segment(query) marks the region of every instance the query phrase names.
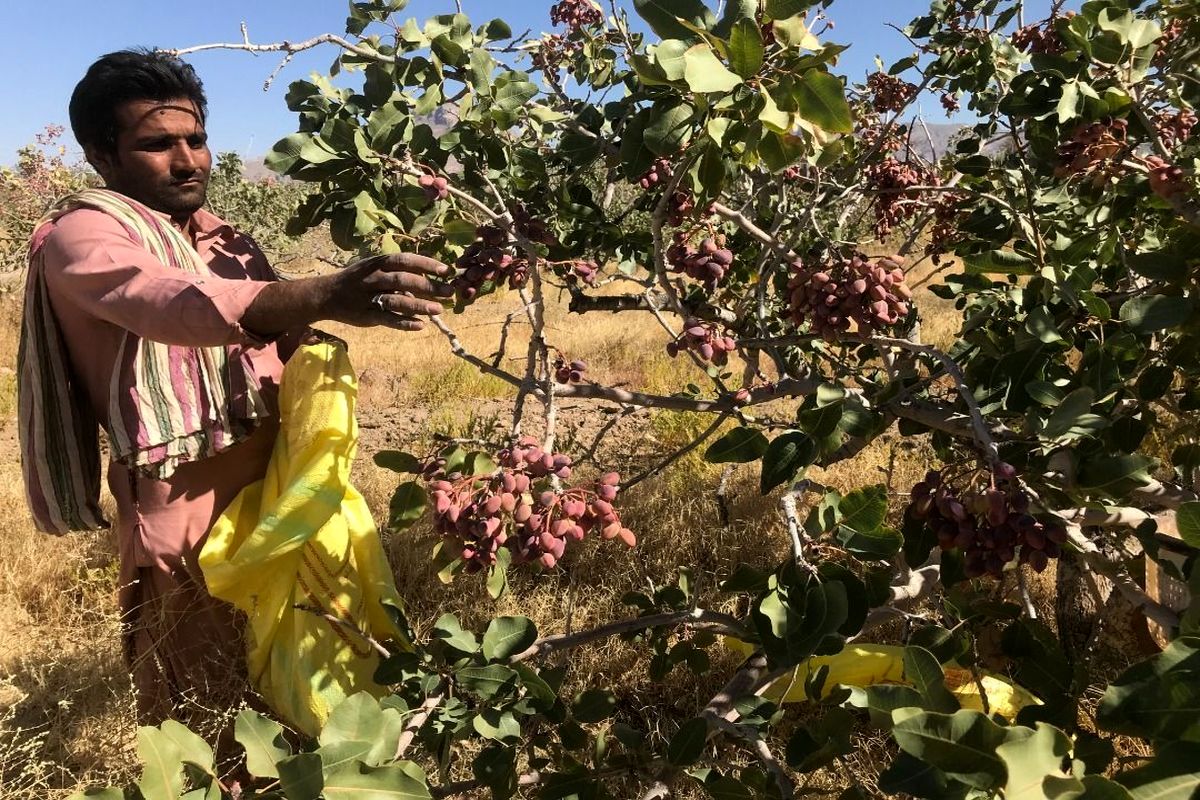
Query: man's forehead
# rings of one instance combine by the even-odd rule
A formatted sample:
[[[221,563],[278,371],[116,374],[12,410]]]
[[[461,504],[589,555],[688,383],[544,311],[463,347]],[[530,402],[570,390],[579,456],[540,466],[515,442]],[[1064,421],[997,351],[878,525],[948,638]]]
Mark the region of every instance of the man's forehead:
[[[200,115],[194,103],[187,98],[167,100],[134,100],[121,104],[117,109],[117,116],[123,130],[135,129],[144,130],[172,128],[182,124],[192,127],[203,128]]]

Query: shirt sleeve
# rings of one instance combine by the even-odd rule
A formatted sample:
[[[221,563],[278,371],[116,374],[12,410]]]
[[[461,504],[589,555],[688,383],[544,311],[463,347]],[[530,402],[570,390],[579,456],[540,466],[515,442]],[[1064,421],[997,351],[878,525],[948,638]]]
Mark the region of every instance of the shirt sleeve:
[[[239,319],[270,280],[238,280],[188,273],[162,263],[131,239],[121,224],[106,213],[82,208],[60,217],[43,244],[47,286],[56,300],[64,301],[79,310],[153,341],[182,346],[215,346],[237,343],[257,343],[259,339],[243,329]]]

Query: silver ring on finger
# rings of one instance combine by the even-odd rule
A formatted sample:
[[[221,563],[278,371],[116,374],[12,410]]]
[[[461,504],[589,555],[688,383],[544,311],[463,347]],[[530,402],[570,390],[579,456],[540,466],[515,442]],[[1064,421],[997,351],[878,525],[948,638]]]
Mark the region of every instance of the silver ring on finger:
[[[388,296],[387,293],[381,293],[373,296],[371,300],[371,304],[377,307],[382,312],[387,312],[388,310],[385,305],[385,298]]]

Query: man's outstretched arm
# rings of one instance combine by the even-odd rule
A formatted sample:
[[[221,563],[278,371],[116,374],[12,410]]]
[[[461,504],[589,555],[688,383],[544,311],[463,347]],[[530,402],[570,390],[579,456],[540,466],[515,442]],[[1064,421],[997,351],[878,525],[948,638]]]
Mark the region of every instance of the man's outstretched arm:
[[[414,254],[372,256],[331,275],[271,283],[262,289],[248,306],[240,321],[244,329],[263,336],[270,336],[325,320],[330,320],[357,326],[384,326],[407,331],[421,330],[425,324],[417,317],[439,314],[444,310],[439,300],[451,297],[454,290],[448,285],[430,279],[452,275],[453,269],[434,259]]]

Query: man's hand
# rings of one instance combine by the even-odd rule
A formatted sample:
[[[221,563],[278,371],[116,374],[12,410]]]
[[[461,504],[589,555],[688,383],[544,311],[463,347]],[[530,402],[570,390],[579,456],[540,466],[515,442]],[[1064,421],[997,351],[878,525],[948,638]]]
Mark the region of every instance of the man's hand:
[[[453,273],[452,268],[434,259],[414,254],[377,255],[359,261],[332,275],[272,283],[265,287],[247,309],[241,320],[243,328],[261,335],[273,335],[324,320],[331,320],[357,326],[384,326],[407,331],[421,330],[425,324],[417,317],[437,315],[444,309],[438,300],[450,298],[454,291],[448,284],[436,282],[430,278],[447,277]]]
[[[333,276],[335,284],[326,305],[326,318],[358,326],[384,326],[411,331],[421,330],[425,324],[416,317],[440,314],[444,309],[439,300],[453,297],[453,289],[447,284],[433,282],[429,277],[445,277],[453,273],[453,269],[435,259],[413,254],[397,254],[371,257],[355,263]]]

